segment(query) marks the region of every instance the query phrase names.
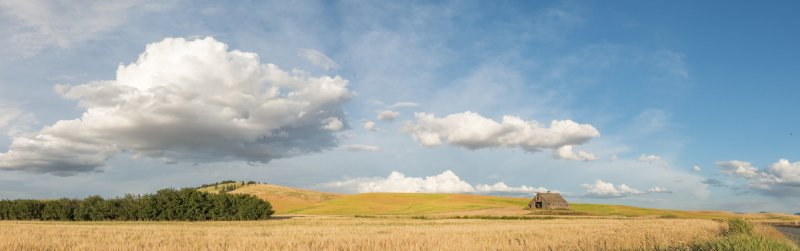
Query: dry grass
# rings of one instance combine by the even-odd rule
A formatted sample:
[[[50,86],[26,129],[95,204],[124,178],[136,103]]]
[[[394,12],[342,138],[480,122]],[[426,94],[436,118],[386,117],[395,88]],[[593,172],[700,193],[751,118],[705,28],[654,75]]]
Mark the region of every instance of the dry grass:
[[[434,194],[412,193],[364,193],[360,194],[348,195],[323,202],[316,206],[294,212],[300,214],[331,215],[421,215],[478,210],[485,209],[515,207],[520,211],[524,211],[523,209],[529,199],[521,198],[514,198],[468,194]]]
[[[691,242],[709,240],[720,234],[725,224],[710,220],[692,219],[569,219],[539,220],[430,220],[313,216],[279,220],[238,222],[0,222],[0,250],[386,250],[595,250],[650,249],[657,247],[687,245]]]
[[[754,223],[740,218],[738,219],[731,219],[727,221],[727,229],[724,234],[708,241],[702,241],[691,244],[689,247],[672,247],[668,250],[716,251],[717,250],[759,250],[782,251],[797,251],[799,250],[795,243],[788,239],[780,232],[768,224]]]
[[[315,206],[323,202],[345,196],[345,195],[308,190],[265,184],[255,184],[241,187],[229,193],[238,194],[248,194],[253,195],[261,199],[266,200],[272,204],[274,211],[279,214],[289,213]]]
[[[571,216],[584,217],[591,216],[598,217],[677,218],[700,219],[718,219],[745,218],[752,221],[769,222],[773,223],[799,221],[800,217],[781,213],[738,214],[730,212],[716,211],[689,211],[643,208],[619,205],[583,204],[570,204],[570,211],[533,211],[524,209],[531,198],[518,198],[469,194],[428,194],[388,193],[371,193],[347,195],[330,193],[265,184],[255,184],[240,187],[230,193],[250,194],[269,201],[278,215],[283,214],[346,215],[424,215],[428,216],[437,215],[451,216],[480,215],[506,216],[511,215],[557,215],[561,217]]]

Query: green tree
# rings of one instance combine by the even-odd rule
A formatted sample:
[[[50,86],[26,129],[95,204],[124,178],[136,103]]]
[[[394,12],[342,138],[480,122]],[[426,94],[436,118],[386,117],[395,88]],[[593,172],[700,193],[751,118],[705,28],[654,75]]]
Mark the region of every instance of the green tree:
[[[154,197],[155,201],[155,206],[159,212],[159,214],[155,220],[180,220],[184,219],[185,212],[184,203],[181,198],[180,192],[174,189],[162,189],[157,192]]]
[[[235,195],[236,205],[237,211],[234,219],[241,220],[249,220],[266,219],[270,217],[274,213],[271,209],[271,205],[269,203],[250,195]]]
[[[158,203],[155,195],[144,195],[139,202],[142,209],[139,212],[139,218],[143,220],[154,220],[158,219],[161,214],[161,210],[158,206]]]
[[[96,195],[94,196],[90,196],[80,202],[76,210],[75,215],[76,220],[93,220],[91,221],[109,220],[111,215],[110,208],[109,206],[102,197]]]
[[[226,194],[215,194],[211,196],[213,205],[210,211],[210,215],[212,219],[217,220],[232,220],[235,213],[234,209],[235,205],[233,204],[232,197]]]
[[[143,199],[139,196],[128,194],[127,193],[124,197],[115,199],[117,205],[115,215],[117,216],[117,220],[134,221],[144,219],[140,216],[141,212],[139,211],[143,210],[142,205],[143,204],[138,201]]]
[[[204,193],[188,187],[180,190],[172,189],[162,189],[154,194],[136,195],[127,194],[122,197],[106,199],[96,195],[88,197],[82,200],[64,199],[47,201],[31,200],[0,200],[0,220],[75,220],[79,221],[122,220],[188,220],[192,221],[215,220],[250,220],[267,219],[274,213],[270,203],[251,195],[222,193],[218,194]],[[231,189],[235,186],[230,186],[226,189]]]
[[[212,206],[212,201],[208,197],[209,194],[192,189],[182,189],[181,191],[185,201],[187,210],[186,212],[187,220],[197,221],[208,220],[210,217],[209,212]]]
[[[41,213],[45,203],[35,200],[16,200],[13,204],[11,209],[12,215],[11,219],[22,220],[36,220],[41,219]]]
[[[10,217],[10,214],[11,202],[7,200],[0,200],[0,220],[10,220],[9,215]]]
[[[64,198],[63,199],[48,201],[43,202],[44,205],[41,216],[42,220],[61,220],[63,221],[74,220],[73,212],[77,206],[77,202]]]

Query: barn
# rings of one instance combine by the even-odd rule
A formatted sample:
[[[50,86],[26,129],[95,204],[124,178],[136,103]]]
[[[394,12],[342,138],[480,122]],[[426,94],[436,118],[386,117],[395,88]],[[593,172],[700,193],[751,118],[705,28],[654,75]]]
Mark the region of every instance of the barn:
[[[530,201],[528,205],[529,209],[569,209],[569,205],[565,199],[558,193],[545,192],[547,193],[537,193],[535,197]]]

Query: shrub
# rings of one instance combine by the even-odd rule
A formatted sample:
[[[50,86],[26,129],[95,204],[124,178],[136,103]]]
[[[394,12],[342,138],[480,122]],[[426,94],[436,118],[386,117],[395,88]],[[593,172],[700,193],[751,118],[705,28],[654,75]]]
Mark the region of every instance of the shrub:
[[[748,222],[744,219],[740,218],[734,218],[736,219],[732,219],[728,220],[728,228],[726,232],[725,233],[726,235],[743,234],[748,235],[752,235],[753,231],[753,226]]]
[[[778,238],[774,236],[768,236],[763,229],[759,232],[754,230],[753,225],[744,219],[738,218],[728,220],[728,229],[724,231],[722,236],[713,241],[694,243],[690,246],[691,250],[705,251],[718,250],[762,250],[781,251],[785,250],[789,251],[798,250],[793,244],[784,239]]]
[[[759,250],[782,251],[784,250],[789,251],[796,251],[797,249],[788,243],[779,241],[765,236],[739,234],[734,235],[725,238],[722,238],[716,241],[701,243],[696,243],[690,246],[691,250],[703,251],[720,250]]]

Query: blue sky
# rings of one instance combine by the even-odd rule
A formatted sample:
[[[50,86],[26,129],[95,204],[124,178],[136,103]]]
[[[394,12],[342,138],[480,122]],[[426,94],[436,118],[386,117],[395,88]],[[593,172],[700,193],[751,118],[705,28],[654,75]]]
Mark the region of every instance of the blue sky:
[[[92,2],[78,6],[66,1],[0,1],[0,175],[0,198],[44,198],[152,192],[160,188],[190,186],[226,179],[249,180],[339,192],[401,191],[412,192],[458,192],[528,196],[537,191],[558,190],[571,201],[685,209],[795,212],[800,205],[800,120],[796,58],[800,58],[797,3],[782,0],[765,3],[694,1],[596,3],[563,1],[392,3],[349,1],[301,1],[227,4],[197,1]]]

